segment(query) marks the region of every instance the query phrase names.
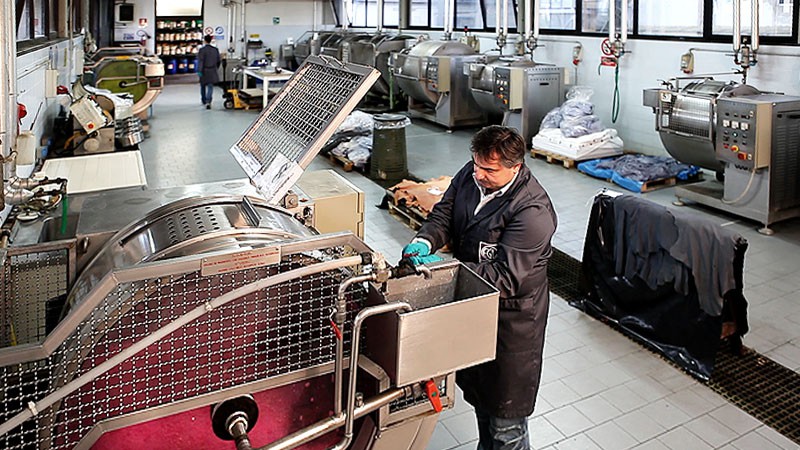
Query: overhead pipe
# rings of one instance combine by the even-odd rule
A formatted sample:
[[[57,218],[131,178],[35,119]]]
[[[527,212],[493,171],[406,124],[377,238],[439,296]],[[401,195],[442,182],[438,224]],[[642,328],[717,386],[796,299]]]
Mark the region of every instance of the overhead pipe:
[[[628,0],[622,0],[622,6],[621,4],[622,9],[621,14],[621,41],[623,45],[627,42],[628,26]]]
[[[376,33],[378,34],[382,33],[383,28],[384,14],[385,5],[384,4],[384,0],[377,0],[377,15],[378,13],[377,22]]]
[[[16,70],[16,6],[14,1],[4,1],[0,7],[0,50],[0,104],[0,159],[9,158],[15,143],[17,131]],[[3,163],[0,164],[0,210],[5,209],[5,177],[3,171]],[[5,174],[10,178],[13,174]]]
[[[341,27],[343,31],[347,31],[351,22],[352,17],[353,13],[353,0],[344,0],[343,7],[344,19]]]
[[[759,0],[752,0],[751,5],[752,5],[751,10],[751,48],[754,53],[759,49],[759,36],[760,32],[759,13]]]
[[[245,62],[246,66],[248,64],[247,57],[247,53],[246,46],[247,42],[246,25],[246,0],[241,0],[240,22],[241,30],[240,47],[241,57]]]
[[[453,28],[452,17],[454,9],[454,0],[444,0],[444,7],[443,40],[447,41],[451,40]]]
[[[609,14],[608,33],[608,37],[609,41],[613,43],[616,39],[616,0],[609,0]]]
[[[738,53],[741,48],[741,0],[733,0],[733,50]]]

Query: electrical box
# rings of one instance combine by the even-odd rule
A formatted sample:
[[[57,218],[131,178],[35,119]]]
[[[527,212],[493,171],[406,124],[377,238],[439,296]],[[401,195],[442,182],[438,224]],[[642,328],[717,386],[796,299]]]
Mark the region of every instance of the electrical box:
[[[100,107],[92,100],[88,97],[82,97],[70,105],[70,110],[74,117],[87,133],[92,133],[103,127],[107,124],[107,118],[103,113]]]
[[[525,67],[496,67],[494,70],[494,79],[493,94],[504,110],[517,110],[523,107],[523,101],[525,74]]]
[[[53,69],[47,69],[45,72],[45,98],[53,98],[57,96],[58,78],[58,71]]]
[[[437,57],[433,56],[427,58],[426,81],[428,89],[433,90],[431,91],[442,93],[450,92],[450,81],[451,59],[450,57]]]
[[[360,238],[364,239],[364,193],[355,186],[333,170],[318,170],[320,171],[304,172],[296,183],[297,207],[288,209],[296,214],[311,217],[311,225],[321,233],[330,233],[344,231],[350,231]]]
[[[800,97],[765,94],[761,95],[724,98],[718,100],[715,153],[718,159],[740,169],[749,170],[770,167],[772,158],[796,152],[796,140],[787,138],[790,134],[797,135],[796,129],[800,126]]]

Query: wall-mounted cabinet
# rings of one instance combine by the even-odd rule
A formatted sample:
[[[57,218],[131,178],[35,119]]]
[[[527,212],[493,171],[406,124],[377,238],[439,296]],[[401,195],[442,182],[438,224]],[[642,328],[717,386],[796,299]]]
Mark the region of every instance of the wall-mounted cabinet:
[[[192,72],[196,70],[195,58],[200,48],[203,44],[203,22],[201,18],[193,17],[170,16],[172,17],[156,17],[156,31],[155,52],[164,61],[167,74]]]

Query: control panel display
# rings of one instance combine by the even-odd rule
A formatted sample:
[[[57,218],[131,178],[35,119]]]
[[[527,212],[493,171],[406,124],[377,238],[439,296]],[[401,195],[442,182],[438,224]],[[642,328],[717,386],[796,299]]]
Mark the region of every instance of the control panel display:
[[[772,112],[771,104],[740,101],[736,99],[720,99],[718,103],[717,118],[716,143],[715,150],[718,159],[742,170],[751,170],[768,166],[770,149]]]

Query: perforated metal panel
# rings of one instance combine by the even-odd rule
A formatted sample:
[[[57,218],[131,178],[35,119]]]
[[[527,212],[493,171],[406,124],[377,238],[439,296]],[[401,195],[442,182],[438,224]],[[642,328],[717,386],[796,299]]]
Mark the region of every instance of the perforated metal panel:
[[[309,56],[279,93],[230,150],[247,175],[262,192],[267,200],[274,204],[278,202],[296,180],[340,124],[366,93],[379,75],[378,71],[368,67],[342,63],[332,58]]]
[[[69,283],[74,271],[74,249],[70,242],[58,247],[30,249],[20,248],[5,252],[0,279],[2,286],[2,298],[0,298],[0,348],[17,345],[38,343],[46,336],[49,317],[51,327],[57,322],[60,309],[66,296]]]
[[[46,448],[71,449],[99,422],[256,381],[275,377],[329,363],[333,360],[335,339],[329,323],[339,284],[350,272],[337,270],[301,278],[246,296],[213,310],[174,332],[76,390],[59,402],[0,438],[0,449]],[[174,320],[207,301],[244,285],[272,275],[343,255],[349,251],[343,247],[328,247],[315,251],[286,255],[280,264],[205,277],[198,271],[170,274],[119,284],[76,326],[55,352],[42,360],[0,367],[0,424],[5,422],[27,407],[28,402],[36,402]],[[358,312],[367,293],[359,286],[354,286],[348,294],[348,322]],[[344,334],[348,349],[350,324]]]

